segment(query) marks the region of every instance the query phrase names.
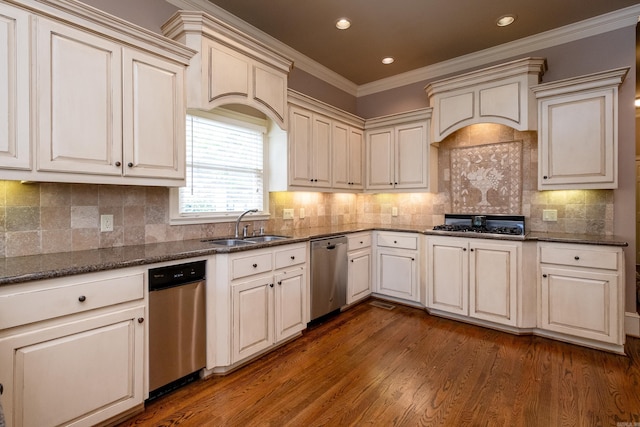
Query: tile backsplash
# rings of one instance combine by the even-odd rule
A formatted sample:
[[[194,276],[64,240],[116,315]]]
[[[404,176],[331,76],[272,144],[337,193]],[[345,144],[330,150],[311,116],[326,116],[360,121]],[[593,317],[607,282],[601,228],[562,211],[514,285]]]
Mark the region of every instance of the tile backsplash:
[[[613,235],[613,190],[537,191],[537,149],[535,132],[519,132],[503,125],[474,125],[456,132],[440,143],[438,152],[439,186],[437,193],[358,194],[299,192],[270,193],[269,207],[273,219],[253,222],[254,229],[262,227],[269,232],[285,234],[294,229],[356,223],[379,223],[387,225],[414,225],[426,227],[443,222],[445,213],[456,213],[452,201],[459,197],[452,188],[451,161],[452,151],[460,148],[515,141],[522,145],[520,179],[521,213],[527,217],[526,230],[585,233]],[[101,185],[42,183],[23,184],[15,181],[0,181],[0,256],[16,256],[90,249],[232,235],[234,230],[234,222],[197,225],[169,225],[169,192],[168,188]],[[100,232],[100,214],[114,214],[114,231]],[[543,209],[557,209],[558,222],[542,222]],[[282,220],[284,208],[294,210],[294,220]],[[398,215],[392,215],[395,207]]]

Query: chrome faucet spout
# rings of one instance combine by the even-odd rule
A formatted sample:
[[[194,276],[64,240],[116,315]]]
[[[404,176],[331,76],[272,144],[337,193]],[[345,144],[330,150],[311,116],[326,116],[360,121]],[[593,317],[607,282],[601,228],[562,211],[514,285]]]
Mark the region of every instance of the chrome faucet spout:
[[[242,219],[246,214],[250,213],[254,213],[258,212],[258,209],[250,209],[241,213],[236,220],[235,229],[235,238],[239,238],[239,225]]]

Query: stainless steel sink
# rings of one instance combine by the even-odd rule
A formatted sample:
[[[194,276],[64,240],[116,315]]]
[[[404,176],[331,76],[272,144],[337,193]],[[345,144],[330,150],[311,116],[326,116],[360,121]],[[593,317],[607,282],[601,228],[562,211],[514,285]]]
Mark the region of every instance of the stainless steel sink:
[[[270,235],[264,235],[262,236],[256,236],[247,238],[248,241],[259,243],[262,242],[268,242],[287,239],[290,238],[286,236]]]
[[[235,239],[231,238],[232,239],[219,239],[203,240],[203,242],[213,245],[223,246],[227,247],[246,246],[251,245],[257,243],[257,242],[246,240],[239,239]]]

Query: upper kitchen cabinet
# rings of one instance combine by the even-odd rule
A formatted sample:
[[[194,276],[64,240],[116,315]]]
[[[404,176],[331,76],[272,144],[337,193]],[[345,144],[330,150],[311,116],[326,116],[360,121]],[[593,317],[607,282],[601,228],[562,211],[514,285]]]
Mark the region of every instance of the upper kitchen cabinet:
[[[289,89],[289,121],[287,135],[270,135],[270,175],[269,179],[270,191],[337,191],[362,190],[363,164],[363,129],[364,120],[334,107]]]
[[[31,170],[31,153],[29,135],[29,98],[30,94],[29,81],[29,14],[22,10],[0,3],[0,168]]]
[[[185,133],[184,70],[194,52],[178,43],[78,2],[55,0],[36,1],[22,0],[15,7],[3,5],[0,20],[0,38],[4,40],[0,55],[8,59],[0,68],[0,74],[6,74],[8,86],[0,91],[0,110],[8,110],[9,123],[0,133],[0,166],[6,179],[109,184],[181,186],[185,178]]]
[[[537,123],[535,98],[530,91],[531,86],[538,84],[545,69],[546,60],[542,58],[526,58],[433,82],[427,85],[425,89],[433,108],[432,129],[432,143],[437,143],[455,131],[469,125],[480,123],[494,123],[506,125],[521,131],[536,130]]]
[[[209,110],[225,104],[242,104],[251,106],[261,111],[271,118],[283,129],[287,129],[287,77],[292,65],[291,61],[255,39],[244,34],[218,19],[202,12],[190,11],[179,11],[161,28],[166,36],[182,43],[198,52],[187,69],[187,108]]]
[[[618,89],[624,80],[629,68],[622,68],[538,85],[532,88],[538,100],[538,119],[539,123],[538,140],[538,190],[571,189],[615,189],[618,185]]]
[[[394,192],[409,190],[414,191],[437,191],[437,148],[429,143],[429,126],[432,108],[427,108],[404,113],[391,115],[367,120],[365,136],[366,140],[366,190]]]

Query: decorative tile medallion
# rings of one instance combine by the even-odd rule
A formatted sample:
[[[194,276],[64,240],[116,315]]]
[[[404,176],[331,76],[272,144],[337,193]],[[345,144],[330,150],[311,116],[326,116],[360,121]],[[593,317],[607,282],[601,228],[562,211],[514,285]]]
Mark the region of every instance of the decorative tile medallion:
[[[522,141],[511,142],[456,148],[451,149],[451,193],[454,213],[513,214],[521,214],[522,148]]]

